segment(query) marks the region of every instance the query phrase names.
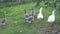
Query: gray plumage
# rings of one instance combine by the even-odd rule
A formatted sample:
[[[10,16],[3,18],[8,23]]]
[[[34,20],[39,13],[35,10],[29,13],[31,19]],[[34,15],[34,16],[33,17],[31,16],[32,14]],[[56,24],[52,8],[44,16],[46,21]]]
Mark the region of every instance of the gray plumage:
[[[24,18],[30,23],[32,23],[34,20],[34,11],[32,7],[31,12],[31,16],[28,15],[26,11],[26,9],[24,9]]]
[[[6,23],[6,12],[4,11],[2,15],[3,15],[2,21],[2,25],[5,25]]]
[[[31,10],[31,16],[29,16],[28,21],[30,23],[32,23],[34,20],[35,13],[33,7]]]
[[[34,21],[34,17],[33,16],[29,16],[28,21],[30,23],[32,23]]]
[[[24,18],[27,19],[28,19],[29,15],[26,13],[26,9],[24,9]]]
[[[31,10],[31,15],[34,16],[35,16],[35,12],[33,7]]]

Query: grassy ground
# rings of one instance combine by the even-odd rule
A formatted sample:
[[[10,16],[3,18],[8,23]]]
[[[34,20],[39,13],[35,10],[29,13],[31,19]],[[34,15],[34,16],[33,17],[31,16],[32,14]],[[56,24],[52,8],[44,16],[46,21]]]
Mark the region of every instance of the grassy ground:
[[[48,19],[48,17],[51,13],[53,8],[51,7],[46,8],[44,7],[44,3],[41,3],[40,6],[36,7],[35,8],[36,3],[28,3],[30,4],[26,4],[14,6],[2,8],[0,8],[0,26],[1,24],[2,12],[5,11],[7,11],[6,18],[7,16],[7,23],[5,27],[5,28],[0,27],[0,34],[42,34],[43,30],[41,33],[42,27],[45,27],[47,19]],[[31,24],[30,25],[27,21],[26,23],[24,17],[24,13],[23,9],[26,8],[28,13],[30,14],[30,11],[31,7],[34,7],[36,13],[36,17],[39,11],[40,7],[41,7],[45,8],[43,10],[44,20],[40,20],[40,23],[39,21],[35,16],[35,21]],[[53,29],[57,29],[58,25],[59,27],[60,21],[60,15],[58,11],[58,9],[55,13],[56,17],[56,23],[54,27],[53,28]],[[57,26],[57,27],[56,28],[56,26]]]

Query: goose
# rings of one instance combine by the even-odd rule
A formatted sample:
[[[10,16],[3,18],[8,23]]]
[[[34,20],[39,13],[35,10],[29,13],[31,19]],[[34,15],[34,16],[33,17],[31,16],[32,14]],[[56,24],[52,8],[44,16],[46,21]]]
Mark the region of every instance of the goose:
[[[33,17],[33,21],[34,21],[35,13],[34,8],[32,8],[31,11],[31,16]]]
[[[52,13],[53,14],[49,16],[47,22],[51,24],[51,26],[53,26],[55,21],[55,11],[57,10],[53,10]]]
[[[2,26],[4,26],[5,25],[7,21],[6,16],[6,11],[4,11],[3,14],[2,22]]]
[[[43,9],[41,6],[39,14],[37,15],[37,19],[43,19],[42,9]]]
[[[28,17],[28,22],[31,23],[34,21],[34,17],[35,13],[33,7],[31,10],[31,16]]]
[[[27,20],[29,16],[26,12],[26,9],[24,9],[24,18]]]

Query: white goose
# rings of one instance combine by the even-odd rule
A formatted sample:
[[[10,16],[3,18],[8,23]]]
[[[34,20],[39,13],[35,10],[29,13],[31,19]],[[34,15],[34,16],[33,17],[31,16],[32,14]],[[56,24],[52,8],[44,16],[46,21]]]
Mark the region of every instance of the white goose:
[[[37,14],[37,19],[43,19],[42,9],[44,8],[40,8],[40,11],[38,15]]]
[[[55,12],[54,14],[55,10],[53,10],[52,13],[53,14],[49,16],[47,22],[51,24],[48,25],[53,26],[54,25],[55,19]]]
[[[55,12],[54,14],[55,10],[53,10],[52,13],[53,14],[49,16],[47,22],[50,22],[51,23],[55,21]]]

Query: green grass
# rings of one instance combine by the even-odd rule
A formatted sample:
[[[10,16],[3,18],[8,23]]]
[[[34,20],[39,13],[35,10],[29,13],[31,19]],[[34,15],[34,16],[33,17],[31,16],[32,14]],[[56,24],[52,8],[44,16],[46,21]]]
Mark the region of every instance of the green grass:
[[[18,5],[13,7],[13,6],[10,7],[0,8],[0,26],[1,24],[2,12],[5,11],[7,11],[6,18],[7,16],[7,23],[4,29],[1,27],[0,28],[0,34],[42,34],[41,30],[43,26],[44,28],[46,24],[46,20],[47,21],[49,15],[51,15],[52,9],[52,7],[45,8],[44,6],[44,3],[40,3],[41,5],[37,7],[35,7],[36,3],[30,3],[28,4]],[[31,24],[30,25],[27,21],[26,23],[24,17],[24,13],[23,9],[26,8],[28,13],[30,14],[30,11],[31,7],[34,7],[36,13],[36,17],[37,16],[37,15],[41,6],[42,7],[44,8],[43,10],[44,20],[40,20],[40,23],[39,20],[36,18],[35,17],[35,21]],[[56,26],[55,26],[52,28],[57,28],[55,27],[59,25],[60,25],[59,23],[60,21],[60,15],[58,11],[58,9],[55,13],[56,17]],[[18,23],[15,23],[16,22]],[[23,32],[20,32],[21,31]]]

